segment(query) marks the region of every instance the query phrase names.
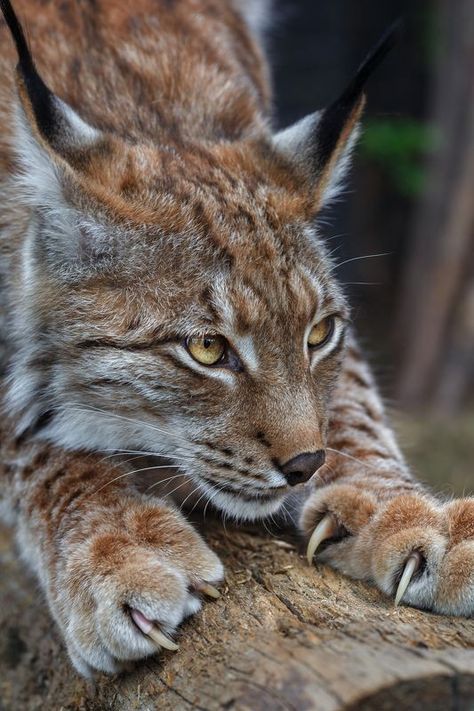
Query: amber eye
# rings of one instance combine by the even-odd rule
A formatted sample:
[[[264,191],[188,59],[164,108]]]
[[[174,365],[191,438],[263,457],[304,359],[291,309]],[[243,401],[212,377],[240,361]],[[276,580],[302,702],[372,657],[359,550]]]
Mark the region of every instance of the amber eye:
[[[308,337],[308,346],[311,348],[315,348],[320,347],[328,341],[332,334],[334,329],[334,316],[330,316],[323,319],[312,327]]]
[[[200,363],[207,366],[211,366],[216,364],[222,360],[227,350],[227,341],[223,336],[206,334],[202,336],[191,337],[186,340],[186,347],[188,351],[195,360]]]

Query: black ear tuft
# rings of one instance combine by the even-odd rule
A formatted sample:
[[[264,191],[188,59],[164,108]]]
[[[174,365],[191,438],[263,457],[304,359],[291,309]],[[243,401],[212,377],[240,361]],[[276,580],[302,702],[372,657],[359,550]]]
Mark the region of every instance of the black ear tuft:
[[[339,98],[324,111],[316,129],[315,143],[318,147],[317,155],[319,165],[324,166],[331,156],[340,138],[344,128],[352,112],[359,106],[363,99],[363,89],[369,77],[396,43],[402,28],[402,20],[398,18],[386,31],[359,67],[354,77]]]
[[[52,140],[55,132],[55,98],[40,76],[37,71],[28,46],[23,29],[9,0],[0,0],[0,8],[11,33],[16,46],[19,60],[17,70],[24,85],[39,130],[47,140]]]
[[[402,31],[403,23],[400,17],[387,29],[373,49],[369,53],[359,67],[353,79],[340,98],[340,101],[346,94],[349,101],[351,95],[356,96],[361,93],[369,77],[380,64],[390,50],[394,47],[398,40]]]
[[[14,10],[9,0],[0,0],[0,7],[5,20],[14,40],[17,49],[19,60],[22,70],[28,72],[35,71],[32,59],[24,33],[23,29]]]

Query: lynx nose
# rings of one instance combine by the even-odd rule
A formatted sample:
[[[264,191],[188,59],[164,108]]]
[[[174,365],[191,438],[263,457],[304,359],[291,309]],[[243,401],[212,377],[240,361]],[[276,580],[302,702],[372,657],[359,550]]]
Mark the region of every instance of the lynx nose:
[[[306,481],[313,475],[316,470],[324,464],[325,460],[325,450],[318,450],[314,452],[308,452],[302,453],[294,457],[283,465],[280,468],[290,486],[293,486]]]

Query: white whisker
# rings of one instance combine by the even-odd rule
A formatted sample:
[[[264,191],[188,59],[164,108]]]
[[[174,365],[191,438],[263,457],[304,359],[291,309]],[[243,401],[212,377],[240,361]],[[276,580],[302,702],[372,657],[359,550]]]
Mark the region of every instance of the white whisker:
[[[336,269],[341,267],[349,263],[365,259],[380,258],[378,257],[390,256],[390,252],[385,253],[379,253],[363,255],[354,257],[347,259],[340,263],[336,265]]]
[[[190,512],[191,514],[196,509],[199,503],[208,493],[205,488],[203,491],[201,495],[197,500],[193,506]]]
[[[193,495],[200,490],[201,490],[202,486],[199,482],[196,486],[186,497],[180,504],[179,506],[180,510],[182,510],[187,500]]]
[[[169,469],[171,465],[157,465],[155,466],[150,466],[137,469],[130,471],[125,472],[114,478],[105,484],[93,493],[97,494],[107,486],[127,476],[131,476],[140,472],[158,469]]]
[[[113,449],[113,454],[104,457],[104,460],[109,459],[116,456],[120,456],[124,454],[134,454],[138,455],[137,458],[141,456],[150,456],[168,460],[187,461],[192,462],[194,461],[191,457],[172,455],[155,452],[152,452],[144,450],[117,450]],[[105,449],[101,450],[102,452],[111,451],[112,447],[111,450]]]
[[[374,470],[378,471],[379,468],[374,465],[370,464],[367,462],[357,458],[340,450],[335,449],[330,447],[326,447],[326,450],[340,455]]]
[[[146,493],[147,493],[156,487],[178,478],[181,478],[186,475],[182,472],[179,473],[167,478],[158,480],[152,484],[146,489]],[[167,492],[164,493],[167,495]]]
[[[205,518],[206,512],[209,505],[217,495],[221,492],[225,485],[219,488],[215,486],[215,490],[209,494],[209,492],[204,492],[207,493],[209,497],[203,512],[203,518]],[[224,522],[224,531],[225,529],[225,520]],[[224,517],[226,514],[226,512],[224,512]]]
[[[125,460],[120,460],[119,464],[127,464],[138,459],[142,458],[142,455],[137,455]],[[114,457],[115,456],[119,456],[123,457],[124,455],[123,453],[119,453],[114,455],[113,454],[102,458],[100,461],[102,463],[108,461]],[[111,464],[115,465],[115,462]]]
[[[180,483],[182,484],[180,484],[171,491],[170,492],[166,492],[166,497],[170,496],[177,491],[184,485],[189,483],[189,479],[184,479],[186,480]]]
[[[104,415],[108,417],[112,417],[126,421],[138,426],[143,426],[148,427],[153,430],[168,437],[170,436],[170,432],[149,423],[112,412],[107,411],[93,406],[84,406],[80,407],[76,405],[70,406],[68,405],[69,409],[84,413],[91,413],[91,412]],[[181,438],[178,438],[187,445],[190,444]]]
[[[351,281],[347,282],[340,282],[341,286],[355,285],[372,286],[379,286],[383,285],[383,282],[370,282],[354,281]]]
[[[204,509],[203,517],[205,517],[205,514],[207,507],[213,498],[218,494],[226,487],[226,483],[222,483],[220,487],[213,484],[214,491],[209,495],[209,493],[205,488],[202,494],[199,498],[191,510],[191,514],[203,497],[207,495],[209,496],[208,500]]]
[[[133,472],[125,472],[110,480],[97,489],[94,493],[95,494],[99,493],[101,491],[108,486],[119,480],[128,476]]]

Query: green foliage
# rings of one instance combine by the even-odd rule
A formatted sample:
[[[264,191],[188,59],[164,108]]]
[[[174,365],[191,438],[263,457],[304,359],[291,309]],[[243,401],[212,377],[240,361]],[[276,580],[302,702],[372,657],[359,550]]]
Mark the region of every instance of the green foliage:
[[[437,142],[434,130],[430,126],[411,119],[401,118],[391,118],[389,119],[372,119],[366,122],[361,141],[362,154],[375,162],[384,170],[395,189],[402,195],[410,197],[416,197],[423,191],[426,177],[425,164],[426,154],[435,148]]]

